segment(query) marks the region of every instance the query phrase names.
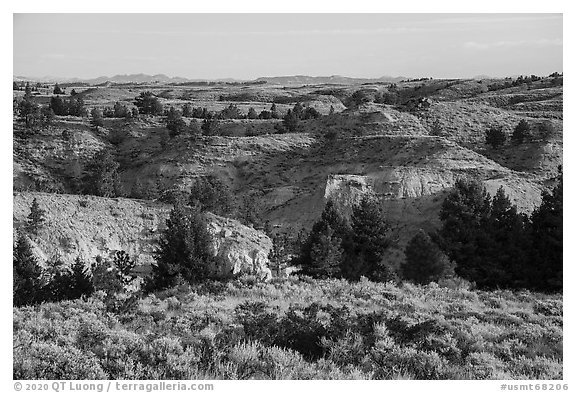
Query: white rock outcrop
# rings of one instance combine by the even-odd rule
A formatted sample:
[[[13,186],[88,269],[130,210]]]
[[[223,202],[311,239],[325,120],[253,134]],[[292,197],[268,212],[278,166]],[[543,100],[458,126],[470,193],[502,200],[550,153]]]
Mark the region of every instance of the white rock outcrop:
[[[234,220],[217,216],[212,214],[208,214],[209,223],[207,227],[213,238],[213,249],[214,255],[219,257],[219,265],[214,267],[216,275],[223,278],[246,274],[254,275],[263,280],[271,279],[272,275],[269,265],[268,254],[272,247],[272,242],[270,238],[261,232],[245,226]]]

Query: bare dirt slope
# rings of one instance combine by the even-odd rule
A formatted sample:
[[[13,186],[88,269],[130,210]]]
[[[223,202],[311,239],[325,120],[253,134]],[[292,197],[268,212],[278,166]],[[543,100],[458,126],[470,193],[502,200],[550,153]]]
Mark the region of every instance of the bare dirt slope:
[[[97,256],[110,257],[113,252],[123,250],[129,253],[131,257],[136,259],[140,272],[149,272],[149,266],[153,261],[153,254],[160,231],[164,229],[166,220],[171,206],[156,202],[118,198],[104,198],[89,196],[23,192],[14,194],[13,202],[13,225],[15,229],[23,231],[34,197],[45,212],[45,223],[38,236],[30,236],[34,252],[42,263],[58,255],[68,265],[78,257],[89,263],[93,262]],[[218,275],[225,276],[242,272],[267,277],[271,274],[267,266],[271,242],[267,236],[256,230],[244,226],[234,220],[208,214],[208,228],[213,236],[213,253],[221,257],[218,266],[214,267]]]

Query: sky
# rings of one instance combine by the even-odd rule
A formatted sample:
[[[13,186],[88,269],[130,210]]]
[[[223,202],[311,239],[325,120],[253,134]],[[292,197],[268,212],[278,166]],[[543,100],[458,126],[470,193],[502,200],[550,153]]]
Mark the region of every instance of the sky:
[[[481,75],[506,76],[525,74],[547,75],[555,71],[562,72],[563,51],[562,14],[371,14],[14,14],[13,41],[13,75],[33,77],[51,76],[88,78],[135,73],[158,74],[203,79],[231,78],[252,79],[263,76],[300,75],[341,75],[355,77],[403,76],[410,77],[463,78]]]

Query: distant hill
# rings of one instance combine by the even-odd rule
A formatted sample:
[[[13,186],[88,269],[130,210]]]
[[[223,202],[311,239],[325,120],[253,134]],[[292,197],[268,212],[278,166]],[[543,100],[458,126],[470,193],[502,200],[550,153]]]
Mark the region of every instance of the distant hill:
[[[13,81],[28,81],[54,83],[87,83],[93,85],[98,85],[107,83],[107,82],[120,84],[124,83],[181,83],[205,81],[226,82],[241,82],[246,81],[232,78],[224,78],[211,80],[205,79],[192,79],[181,77],[170,77],[164,74],[149,75],[147,74],[139,73],[137,74],[120,74],[112,76],[102,76],[95,78],[88,79],[78,78],[67,78],[51,76],[35,77],[17,76],[13,76]],[[316,84],[341,84],[346,85],[383,82],[398,82],[407,78],[402,76],[398,77],[385,76],[378,78],[354,78],[336,75],[330,76],[317,76],[295,75],[293,76],[261,77],[256,79],[255,82],[264,82],[272,84],[289,85]]]
[[[317,76],[296,75],[292,76],[264,77],[257,78],[256,81],[265,81],[271,84],[289,85],[300,84],[342,84],[346,85],[355,84],[385,82],[398,82],[407,78],[402,76],[398,77],[385,76],[378,78],[354,78],[336,75],[328,76]]]

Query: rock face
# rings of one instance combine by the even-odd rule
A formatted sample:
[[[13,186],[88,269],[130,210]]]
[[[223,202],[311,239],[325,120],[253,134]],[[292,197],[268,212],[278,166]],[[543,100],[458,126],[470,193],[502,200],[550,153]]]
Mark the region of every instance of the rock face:
[[[210,214],[208,215],[209,221],[208,229],[213,237],[214,255],[219,257],[219,265],[215,267],[217,276],[224,278],[246,274],[254,275],[264,280],[269,280],[272,276],[271,271],[268,266],[268,254],[272,247],[272,242],[269,237],[258,231],[240,224],[238,221]]]
[[[70,264],[78,257],[87,262],[93,261],[97,255],[107,257],[117,250],[124,250],[137,260],[137,271],[146,275],[150,270],[150,266],[154,261],[152,256],[160,231],[164,226],[171,207],[165,204],[131,199],[40,193],[23,193],[13,193],[13,225],[15,229],[22,228],[28,216],[33,199],[37,198],[39,205],[45,212],[45,224],[38,236],[33,236],[31,242],[34,252],[41,264],[58,254],[64,263]],[[271,240],[261,232],[245,226],[234,220],[208,214],[208,228],[213,237],[213,251],[220,261],[220,265],[213,267],[219,277],[230,277],[235,275],[250,274],[266,279],[271,277],[267,256],[272,246]]]

